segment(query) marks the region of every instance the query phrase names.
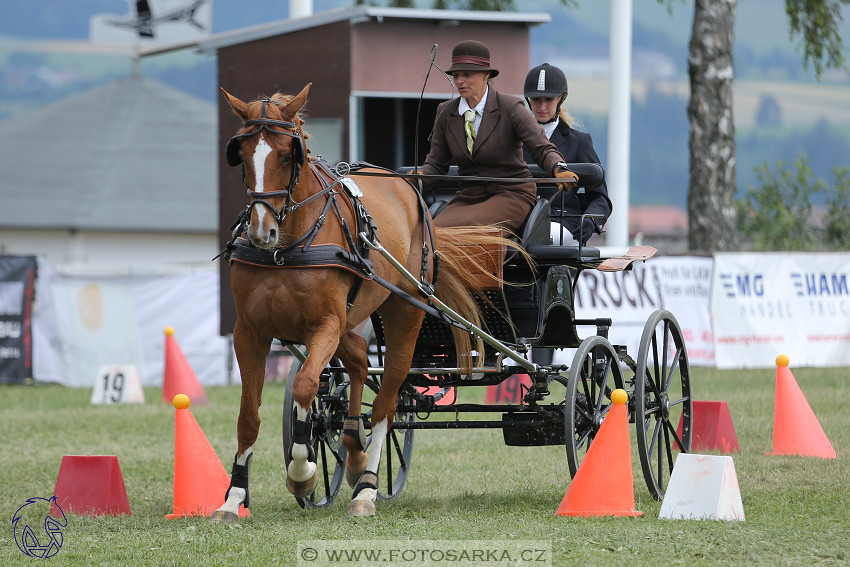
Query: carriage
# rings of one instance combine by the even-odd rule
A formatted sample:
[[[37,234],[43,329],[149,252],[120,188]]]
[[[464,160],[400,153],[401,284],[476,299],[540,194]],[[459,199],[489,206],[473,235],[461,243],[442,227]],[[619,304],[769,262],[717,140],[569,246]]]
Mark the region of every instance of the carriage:
[[[355,508],[358,493],[371,490],[372,500],[397,498],[404,488],[413,460],[414,434],[417,429],[500,428],[507,446],[565,445],[568,471],[574,475],[608,412],[614,389],[627,390],[630,421],[635,424],[638,454],[646,485],[653,497],[661,500],[673,466],[674,452],[688,452],[691,441],[692,403],[689,365],[682,331],[672,312],[656,310],[645,323],[636,355],[608,340],[611,318],[577,318],[573,296],[583,270],[620,271],[655,254],[651,247],[633,247],[620,257],[603,257],[598,248],[550,242],[550,202],[539,199],[514,242],[460,233],[459,240],[471,239],[460,266],[443,257],[443,279],[465,272],[466,282],[476,281],[476,319],[470,319],[454,304],[445,303],[435,290],[438,261],[428,254],[437,247],[428,222],[400,226],[403,247],[389,236],[399,218],[436,214],[442,202],[438,194],[405,196],[407,205],[393,202],[392,195],[412,193],[402,173],[344,165],[334,168],[307,159],[297,111],[306,99],[307,86],[297,97],[246,104],[225,93],[244,128],[227,146],[230,165],[243,164],[250,202],[237,221],[228,251],[238,315],[234,338],[244,383],[239,423],[239,443],[226,503],[212,519],[234,522],[239,505],[247,506],[251,450],[259,425],[257,413],[269,338],[277,339],[294,356],[283,407],[283,445],[288,475],[286,484],[303,508],[331,506],[346,479],[355,489],[350,514],[372,515],[375,506]],[[460,403],[455,393],[465,388],[500,385],[520,374],[530,377],[519,398],[511,403]],[[535,364],[531,350],[537,348],[570,349],[571,364]],[[569,164],[583,186],[602,183],[604,172],[598,164]],[[335,215],[339,220],[337,245],[314,244],[319,228]],[[248,169],[257,166],[256,152],[279,153],[274,174]],[[287,227],[284,221],[309,203],[315,215],[301,215],[301,225]],[[382,184],[380,200],[369,201],[368,192],[360,189],[371,180]],[[355,203],[351,211],[370,209],[359,218],[335,201],[343,196]],[[296,192],[307,175],[315,179],[315,188],[298,196]],[[310,322],[319,309],[328,309],[330,324]],[[456,251],[438,229],[440,247]],[[262,150],[243,147],[253,143],[279,145]],[[346,317],[366,322],[337,328]],[[252,223],[255,234],[251,244],[243,237]],[[317,301],[303,316],[291,312]],[[455,183],[448,174],[439,180],[447,188]],[[288,286],[286,298],[268,296]],[[332,295],[338,295],[337,307],[325,305]],[[262,191],[263,183],[286,188]],[[278,245],[279,230],[289,243]],[[464,352],[462,337],[472,338]],[[293,281],[308,289],[292,289]],[[288,327],[278,324],[285,315]]]
[[[630,421],[635,423],[639,458],[646,486],[653,497],[661,500],[673,465],[674,451],[688,452],[691,441],[692,403],[689,367],[683,335],[676,317],[666,309],[653,312],[644,325],[636,360],[623,345],[609,343],[608,332],[613,323],[609,318],[582,319],[575,316],[574,293],[581,271],[589,269],[608,271],[631,269],[633,262],[648,259],[656,252],[651,247],[632,247],[623,257],[605,258],[598,248],[550,243],[550,202],[540,198],[524,224],[519,241],[534,261],[534,269],[518,255],[502,250],[492,251],[490,269],[502,269],[507,285],[486,289],[486,297],[479,300],[485,316],[485,328],[471,331],[485,337],[484,363],[469,373],[458,367],[448,323],[435,315],[426,315],[416,343],[412,366],[398,396],[396,418],[383,446],[384,479],[378,491],[380,499],[395,499],[403,490],[412,464],[415,430],[501,429],[506,446],[564,445],[569,473],[573,477],[612,404],[611,393],[618,388],[627,390]],[[339,359],[334,358],[321,374],[319,392],[313,407],[314,449],[319,460],[320,482],[314,494],[295,498],[302,507],[329,507],[342,486],[346,448],[341,441],[347,409],[348,376]],[[521,387],[521,401],[514,403],[457,403],[456,388],[499,386],[511,379],[511,388]],[[374,315],[359,331],[370,340],[369,391],[378,392],[383,372],[383,330],[380,316]],[[288,462],[294,419],[292,382],[305,357],[303,347],[287,343],[286,347],[295,358],[289,374],[283,412],[283,448]],[[571,349],[572,364],[534,365],[529,359],[533,348]],[[605,173],[599,164],[567,164],[580,178],[580,187],[599,185]],[[445,180],[425,196],[434,215],[446,202],[446,193],[457,186],[449,177],[457,174],[454,166]],[[531,379],[530,387],[515,378],[526,373]],[[483,415],[501,414],[498,419],[466,419]],[[545,177],[539,168],[530,167],[536,177]],[[369,428],[369,412],[363,414],[364,427]],[[448,395],[453,401],[446,404],[437,403]]]

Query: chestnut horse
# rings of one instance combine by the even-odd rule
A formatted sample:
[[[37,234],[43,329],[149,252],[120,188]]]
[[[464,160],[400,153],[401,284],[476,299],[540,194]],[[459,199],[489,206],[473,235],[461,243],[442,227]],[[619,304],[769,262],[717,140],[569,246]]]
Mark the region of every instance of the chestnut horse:
[[[421,285],[429,286],[434,277],[434,249],[439,250],[440,259],[435,294],[446,305],[476,325],[480,320],[468,272],[460,263],[466,246],[490,243],[494,239],[483,231],[459,228],[431,228],[430,215],[415,188],[400,177],[362,177],[354,184],[308,156],[300,111],[307,98],[309,83],[297,96],[277,95],[247,103],[221,90],[243,125],[227,145],[228,163],[241,166],[251,201],[240,217],[249,249],[276,261],[268,264],[231,260],[231,285],[238,315],[232,339],[241,374],[242,394],[237,428],[238,448],[224,505],[213,514],[212,521],[235,522],[240,506],[249,506],[248,480],[253,446],[257,438],[266,359],[273,339],[305,345],[308,355],[294,378],[295,423],[286,486],[297,497],[309,496],[317,486],[318,470],[312,450],[309,412],[319,386],[319,375],[333,357],[340,358],[350,378],[351,389],[344,441],[347,450],[346,477],[354,489],[349,515],[373,515],[382,445],[393,422],[398,391],[408,373],[424,311],[405,299],[398,291],[423,299],[419,291],[383,255],[369,254],[359,236],[368,226],[384,248],[410,273],[421,275]],[[364,432],[360,404],[368,368],[367,341],[351,329],[378,311],[385,327],[386,353],[382,384],[371,411],[372,442],[368,456],[363,449]],[[458,355],[471,350],[469,333],[455,329]],[[353,263],[332,259],[342,257],[354,258]],[[397,287],[393,293],[379,280]]]

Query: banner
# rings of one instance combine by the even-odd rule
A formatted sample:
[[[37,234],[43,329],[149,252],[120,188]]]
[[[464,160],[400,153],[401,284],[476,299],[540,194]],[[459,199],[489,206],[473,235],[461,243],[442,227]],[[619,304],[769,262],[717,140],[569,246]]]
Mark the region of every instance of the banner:
[[[609,332],[609,340],[616,345],[626,345],[628,354],[636,360],[645,323],[654,311],[661,309],[670,311],[679,323],[687,349],[690,364],[697,366],[714,366],[714,354],[709,306],[712,272],[712,259],[708,257],[672,256],[655,258],[634,264],[631,270],[616,272],[602,272],[595,270],[584,270],[580,275],[575,294],[576,318],[609,318],[613,320]],[[572,353],[556,350],[555,361],[570,365]],[[579,327],[579,336],[583,338],[597,333],[595,327]]]
[[[39,300],[35,305],[33,339],[35,345],[34,378],[42,382],[52,382],[75,387],[92,387],[101,376],[102,365],[134,366],[142,386],[162,386],[164,373],[164,330],[167,325],[174,327],[177,340],[202,385],[219,385],[240,380],[229,340],[218,335],[218,272],[212,269],[167,276],[91,277],[59,275],[39,260]]]
[[[850,289],[847,284],[850,271],[850,253],[813,253],[772,252],[768,253],[716,253],[711,299],[711,309],[714,325],[716,363],[718,368],[767,368],[775,366],[776,355],[787,354],[793,366],[829,367],[850,366]]]
[[[32,307],[36,282],[37,266],[36,258],[31,256],[0,256],[0,383],[22,383],[25,379],[33,376],[32,362],[33,358],[32,343]]]

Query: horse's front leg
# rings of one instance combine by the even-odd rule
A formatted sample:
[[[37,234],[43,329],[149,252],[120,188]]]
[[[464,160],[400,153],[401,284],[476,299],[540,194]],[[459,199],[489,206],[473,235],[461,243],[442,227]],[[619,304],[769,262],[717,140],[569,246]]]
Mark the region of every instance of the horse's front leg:
[[[318,391],[320,374],[327,365],[339,345],[340,336],[339,332],[340,324],[339,319],[329,316],[324,318],[315,330],[308,348],[308,355],[302,366],[293,379],[293,396],[296,418],[293,424],[293,444],[290,450],[291,460],[287,468],[287,488],[295,497],[306,497],[314,491],[318,483],[318,473],[312,439],[312,418],[310,409]]]
[[[249,476],[253,452],[252,447],[256,441],[260,425],[259,409],[265,377],[265,361],[270,348],[271,341],[265,344],[258,343],[254,337],[240,328],[238,322],[234,332],[234,347],[241,372],[242,392],[239,416],[237,426],[238,448],[231,471],[231,481],[225,496],[225,503],[212,514],[211,521],[231,523],[237,520],[240,506],[248,508],[250,503]]]

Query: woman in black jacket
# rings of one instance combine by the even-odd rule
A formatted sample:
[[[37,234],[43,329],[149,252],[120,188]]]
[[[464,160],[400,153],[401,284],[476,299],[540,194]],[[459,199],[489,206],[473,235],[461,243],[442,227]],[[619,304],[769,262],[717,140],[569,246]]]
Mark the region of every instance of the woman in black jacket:
[[[568,93],[567,81],[563,72],[557,67],[545,63],[530,70],[525,80],[524,94],[535,118],[567,163],[600,163],[592,142],[590,134],[573,129],[570,125],[573,121],[563,105]],[[599,187],[562,191],[552,201],[552,231],[553,243],[568,245],[586,244],[593,234],[600,234],[612,210],[612,204],[608,196],[607,188],[604,182]],[[549,200],[558,190],[557,186],[538,185],[539,196]],[[582,226],[580,217],[582,213],[596,214],[602,217],[586,217]],[[524,148],[524,158],[527,163],[533,163],[530,153]],[[570,216],[561,217],[561,211]],[[566,229],[562,231],[560,221]]]

